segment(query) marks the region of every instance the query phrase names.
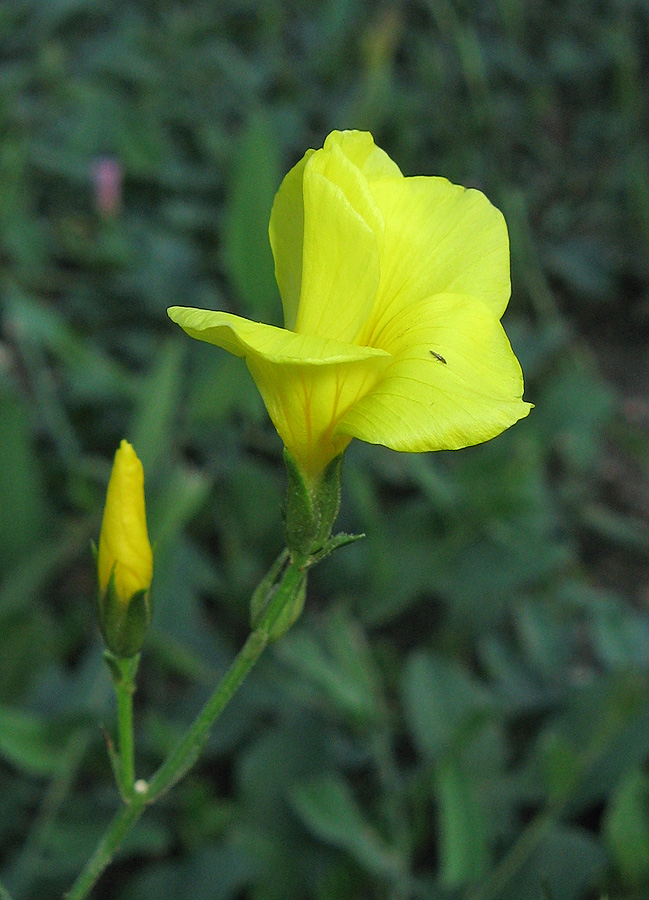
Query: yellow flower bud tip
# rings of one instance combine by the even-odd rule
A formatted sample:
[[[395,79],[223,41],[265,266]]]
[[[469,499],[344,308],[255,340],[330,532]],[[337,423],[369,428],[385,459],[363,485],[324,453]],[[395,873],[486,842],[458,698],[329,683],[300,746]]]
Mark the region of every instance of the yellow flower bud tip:
[[[116,453],[108,486],[99,542],[97,560],[100,595],[105,595],[112,575],[115,595],[119,602],[127,604],[135,594],[150,587],[153,567],[152,552],[147,533],[144,492],[144,478],[142,465],[133,448],[126,440],[122,440]]]
[[[504,217],[481,192],[456,185],[441,177],[406,177],[366,131],[331,132],[321,149],[308,151],[285,177],[273,203],[269,232],[286,327],[278,328],[219,311],[172,307],[167,314],[192,337],[211,343],[245,359],[285,447],[307,478],[314,480],[354,437],[405,452],[456,449],[489,440],[528,414],[532,405],[522,400],[524,378],[500,321],[510,296],[509,241]]]

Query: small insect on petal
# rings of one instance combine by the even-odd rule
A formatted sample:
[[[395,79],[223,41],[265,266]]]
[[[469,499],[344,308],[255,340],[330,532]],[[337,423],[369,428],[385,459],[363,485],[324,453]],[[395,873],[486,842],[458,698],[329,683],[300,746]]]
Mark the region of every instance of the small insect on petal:
[[[447,363],[446,359],[441,355],[433,350],[429,350],[430,354],[436,359],[442,363],[446,365]]]

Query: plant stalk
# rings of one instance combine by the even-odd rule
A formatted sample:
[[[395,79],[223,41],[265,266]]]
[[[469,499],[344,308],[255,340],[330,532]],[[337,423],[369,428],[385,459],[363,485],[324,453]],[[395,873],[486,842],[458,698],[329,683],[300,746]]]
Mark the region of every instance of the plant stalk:
[[[135,772],[134,757],[133,714],[133,697],[135,690],[135,680],[140,657],[139,655],[128,659],[115,660],[116,670],[110,669],[115,674],[119,673],[119,677],[113,678],[117,704],[119,758],[118,763],[118,783],[125,802],[130,802],[134,794]]]
[[[254,666],[267,645],[272,625],[281,613],[285,604],[293,599],[296,586],[303,577],[303,561],[293,561],[288,566],[270,603],[262,626],[252,631],[221,681],[179,743],[153,776],[148,784],[135,787],[128,803],[116,813],[91,857],[66,896],[68,900],[84,900],[117,851],[126,835],[141,816],[147,805],[153,802],[185,774],[196,762],[207,739],[212,726]]]

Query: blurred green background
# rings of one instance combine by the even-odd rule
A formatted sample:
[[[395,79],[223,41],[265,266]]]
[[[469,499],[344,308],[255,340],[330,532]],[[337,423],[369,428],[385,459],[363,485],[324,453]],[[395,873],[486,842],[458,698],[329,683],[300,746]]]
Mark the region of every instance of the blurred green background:
[[[215,731],[197,768],[143,817],[93,895],[98,900],[425,900],[642,900],[649,895],[649,364],[648,1],[637,0],[415,0],[411,2],[200,0],[4,0],[0,5],[0,454],[0,876],[17,900],[60,898],[85,860],[118,804],[100,726],[113,729],[114,708],[93,613],[95,582],[89,541],[97,536],[111,459],[122,436],[133,442],[145,465],[150,532],[156,543],[155,620],[145,649],[137,696],[137,774],[147,777],[176,740],[246,636],[248,596],[282,545],[280,507],[284,485],[280,444],[242,362],[184,337],[165,317],[171,303],[219,308],[277,323],[281,313],[267,238],[269,207],[284,172],[333,128],[369,128],[406,174],[438,174],[482,190],[504,211],[511,234],[513,295],[504,323],[526,375],[526,397],[537,405],[529,418],[489,444],[460,452],[409,456],[354,443],[346,455],[341,528],[368,534],[313,572],[306,613],[294,630],[267,653]]]

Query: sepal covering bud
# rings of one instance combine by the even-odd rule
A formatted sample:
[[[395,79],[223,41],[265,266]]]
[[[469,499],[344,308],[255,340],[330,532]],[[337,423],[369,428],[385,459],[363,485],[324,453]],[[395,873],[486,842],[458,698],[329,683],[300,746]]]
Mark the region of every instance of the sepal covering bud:
[[[343,454],[340,454],[330,462],[315,480],[309,478],[285,448],[284,457],[287,474],[287,492],[284,513],[286,540],[286,546],[294,557],[307,559],[311,554],[320,550],[328,540],[340,506],[342,465]]]
[[[103,639],[108,649],[118,658],[128,658],[134,656],[140,652],[151,618],[150,592],[146,590],[137,591],[126,604],[117,596],[114,577],[111,576],[107,589],[104,594],[98,593],[98,622]]]
[[[292,564],[285,568],[281,577],[277,577],[286,560],[283,553],[254,592],[251,604],[251,626],[254,631],[265,631],[269,642],[276,642],[288,631],[301,615],[305,604],[307,580],[307,571]]]

